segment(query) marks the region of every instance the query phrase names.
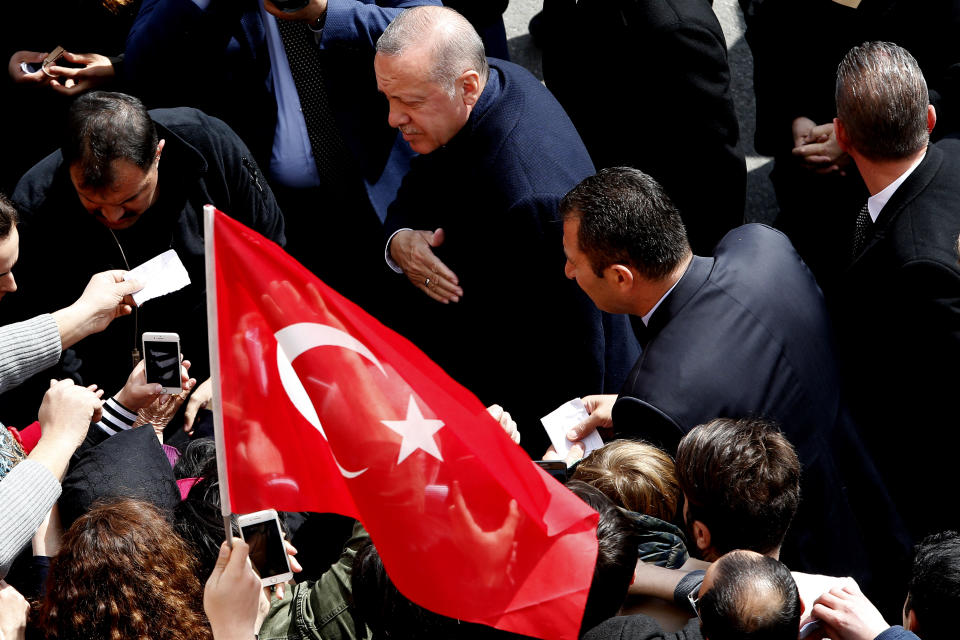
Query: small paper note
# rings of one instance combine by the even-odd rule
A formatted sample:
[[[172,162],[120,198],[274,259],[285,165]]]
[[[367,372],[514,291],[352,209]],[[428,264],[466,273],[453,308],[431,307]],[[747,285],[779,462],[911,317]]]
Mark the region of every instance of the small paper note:
[[[137,306],[141,306],[147,301],[176,291],[190,284],[190,278],[176,251],[171,249],[134,268],[125,276],[124,280],[136,280],[144,285],[142,289],[132,295]]]
[[[566,435],[570,428],[586,420],[589,415],[581,399],[576,398],[562,405],[549,414],[541,418],[541,422],[547,432],[554,447],[561,458],[565,457],[569,451],[573,443],[567,439]],[[579,442],[585,447],[585,455],[602,446],[603,442],[598,432],[596,430]]]

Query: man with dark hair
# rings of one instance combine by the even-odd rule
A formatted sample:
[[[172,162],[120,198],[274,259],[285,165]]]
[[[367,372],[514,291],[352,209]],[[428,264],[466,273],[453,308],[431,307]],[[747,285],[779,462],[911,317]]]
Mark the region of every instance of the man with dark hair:
[[[485,403],[500,402],[521,424],[534,422],[585,389],[618,387],[637,353],[625,319],[602,315],[578,289],[560,275],[558,203],[565,192],[594,169],[573,125],[554,98],[527,70],[507,62],[486,58],[481,38],[464,18],[449,8],[422,6],[406,10],[389,25],[379,40],[374,64],[379,86],[390,106],[389,121],[421,156],[415,158],[387,215],[387,258],[396,272],[405,274],[407,283],[396,277],[397,306],[391,323]],[[523,437],[523,447],[538,456],[547,446],[543,431]],[[507,366],[496,354],[506,354]]]
[[[194,106],[225,120],[250,147],[268,177],[287,222],[288,252],[332,287],[374,314],[392,306],[386,284],[391,274],[382,261],[382,221],[413,155],[386,120],[386,105],[379,99],[373,72],[374,43],[388,23],[408,7],[425,4],[440,5],[440,0],[304,0],[300,2],[261,0],[144,0],[128,37],[125,61],[128,79],[150,106]]]
[[[704,560],[711,561],[735,549],[747,549],[776,558],[800,502],[800,464],[792,445],[774,425],[759,418],[744,418],[739,420],[718,419],[696,427],[684,436],[678,447],[676,461],[678,481],[685,497],[684,516],[690,540]]]
[[[618,435],[641,437],[673,452],[685,432],[720,415],[735,419],[758,415],[777,422],[794,445],[803,468],[801,483],[805,497],[782,553],[794,569],[836,575],[853,575],[861,584],[869,583],[870,565],[887,567],[898,550],[905,558],[909,544],[899,536],[897,520],[869,459],[864,454],[841,399],[828,319],[820,290],[783,234],[755,223],[734,229],[720,242],[712,259],[691,254],[678,213],[655,181],[636,169],[606,169],[580,183],[561,203],[567,276],[574,279],[602,310],[632,314],[635,331],[644,348],[619,396],[591,396],[584,399],[591,418],[574,428],[568,437],[581,438],[598,426],[614,428]],[[880,520],[887,525],[880,531],[866,525]]]
[[[129,269],[173,248],[191,280],[185,288],[150,302],[73,349],[72,357],[63,358],[63,369],[84,384],[94,382],[109,389],[122,387],[144,331],[178,332],[183,352],[190,356],[197,379],[208,379],[204,253],[202,206],[212,204],[281,245],[284,241],[282,213],[245,145],[224,123],[193,109],[184,108],[147,112],[139,99],[120,93],[92,92],[77,98],[69,111],[67,133],[62,149],[45,158],[21,179],[13,198],[22,213],[24,259],[19,274],[26,294],[14,310],[22,318],[54,306],[64,306],[72,292],[82,288],[92,274],[108,270]],[[209,396],[209,384],[199,386],[192,399],[194,408]],[[37,398],[18,393],[27,412],[37,404]]]
[[[871,195],[858,216],[851,264],[833,301],[843,367],[854,417],[864,428],[864,438],[915,541],[932,532],[960,527],[957,510],[944,508],[930,488],[953,485],[954,452],[960,447],[960,433],[952,427],[960,410],[956,392],[956,366],[960,359],[960,273],[956,245],[960,222],[960,142],[948,138],[930,146],[927,141],[937,119],[921,69],[907,51],[890,43],[872,42],[852,49],[838,68],[836,87],[837,118],[834,122],[838,142],[853,159]],[[904,460],[924,459],[924,474],[903,473]]]
[[[902,626],[890,626],[872,603],[856,588],[834,589],[819,598],[813,608],[814,615],[826,626],[827,636],[835,640],[917,640],[918,636],[924,640],[949,640],[957,636],[954,608],[960,603],[960,534],[952,530],[926,537],[916,548],[908,586],[908,591],[902,614]]]
[[[675,632],[664,631],[653,618],[642,614],[622,616],[606,620],[587,633],[583,640],[620,640],[626,638],[641,638],[645,640],[743,640],[753,638],[768,640],[797,640],[803,606],[797,586],[790,571],[777,560],[752,551],[736,550],[722,556],[707,569],[699,589],[684,597],[686,606],[692,606],[696,616]]]
[[[768,640],[796,640],[803,608],[796,583],[787,567],[777,560],[751,551],[738,550],[728,553],[712,564],[707,571],[698,596],[697,609],[701,622],[701,631],[705,640],[746,640],[753,638]]]
[[[904,608],[903,622],[906,629],[913,631],[925,640],[946,640],[956,637],[957,625],[954,613],[960,602],[960,534],[954,531],[948,531],[926,537],[916,548]]]

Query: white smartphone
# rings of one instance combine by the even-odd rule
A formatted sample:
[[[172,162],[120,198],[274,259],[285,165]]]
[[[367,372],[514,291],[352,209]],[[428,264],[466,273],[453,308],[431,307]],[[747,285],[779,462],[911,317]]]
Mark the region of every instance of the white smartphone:
[[[242,537],[249,546],[249,557],[261,579],[262,586],[269,586],[290,580],[293,576],[283,539],[277,512],[271,508],[249,514],[241,515],[237,518]]]
[[[146,371],[146,382],[151,383],[158,383],[162,385],[163,389],[162,393],[171,394],[179,394],[182,390],[180,367],[180,347],[179,336],[175,333],[153,332],[144,332],[143,337],[143,349]]]

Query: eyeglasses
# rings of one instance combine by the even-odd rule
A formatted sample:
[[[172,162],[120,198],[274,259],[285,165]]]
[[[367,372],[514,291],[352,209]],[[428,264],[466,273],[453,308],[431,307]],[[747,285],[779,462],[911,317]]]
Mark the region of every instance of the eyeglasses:
[[[697,589],[698,598],[694,596],[694,592],[687,593],[687,599],[690,605],[697,617],[702,623],[702,619],[700,617],[699,607],[699,603],[701,599],[699,596],[699,589]]]

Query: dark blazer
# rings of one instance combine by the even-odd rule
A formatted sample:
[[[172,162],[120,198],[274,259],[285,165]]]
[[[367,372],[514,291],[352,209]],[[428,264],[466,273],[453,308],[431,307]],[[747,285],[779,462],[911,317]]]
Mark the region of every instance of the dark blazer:
[[[385,222],[388,235],[399,228],[444,229],[446,239],[435,254],[458,275],[465,294],[458,303],[439,305],[397,274],[396,286],[406,298],[397,307],[396,326],[485,403],[499,402],[522,424],[532,425],[523,433],[522,445],[539,458],[547,444],[538,419],[564,402],[584,394],[617,389],[638,353],[625,317],[602,314],[572,280],[565,278],[558,204],[563,195],[594,170],[575,129],[553,97],[528,71],[508,62],[492,59],[490,78],[466,125],[443,147],[414,159]]]
[[[614,427],[618,434],[644,437],[650,435],[673,451],[680,437],[695,426],[717,417],[739,418],[757,414],[777,421],[795,448],[803,468],[801,506],[783,547],[782,558],[792,569],[834,575],[853,575],[865,589],[870,589],[870,569],[906,556],[909,546],[899,530],[897,518],[849,420],[841,395],[831,330],[824,301],[812,277],[784,235],[768,227],[751,223],[731,231],[719,244],[713,258],[696,257],[677,285],[652,315],[645,349],[631,373],[614,408]]]
[[[144,331],[178,332],[184,356],[193,362],[190,373],[202,382],[208,375],[204,247],[202,207],[210,203],[282,246],[285,242],[283,218],[277,203],[245,144],[223,122],[190,108],[151,110],[160,138],[166,140],[158,172],[158,199],[131,228],[111,231],[83,208],[58,150],[33,167],[20,182],[12,196],[21,214],[21,259],[15,270],[21,290],[5,301],[6,312],[19,319],[65,307],[77,299],[92,275],[105,270],[133,268],[167,250],[175,248],[192,282],[181,290],[150,301],[133,315],[115,319],[106,330],[83,339],[63,355],[62,366],[84,384],[94,383],[112,394],[122,387],[132,367],[131,351]],[[26,398],[20,392],[3,396],[4,403],[22,398],[25,407],[35,413],[42,395]],[[52,376],[38,373],[41,388]]]
[[[257,0],[213,0],[208,10],[202,10],[191,0],[145,0],[128,38],[126,64],[128,79],[150,106],[195,106],[226,120],[251,147],[263,167],[268,167],[278,113],[276,103],[267,82],[270,66],[264,28]],[[403,7],[440,4],[439,0],[330,0],[320,48],[326,60],[325,78],[332,107],[344,139],[368,187],[378,181],[384,171],[398,133],[387,124],[387,103],[378,93],[373,67],[375,40]],[[368,189],[372,200],[377,200],[376,192]]]
[[[694,251],[707,255],[728,230],[743,223],[746,177],[744,155],[738,148],[739,128],[731,92],[726,42],[721,27],[707,0],[549,0],[545,3],[544,22],[548,37],[544,47],[543,64],[545,81],[574,122],[597,168],[629,165],[650,174],[663,186],[680,211]]]
[[[842,290],[833,302],[839,332],[841,351],[853,410],[898,505],[915,537],[949,528],[960,529],[960,513],[941,503],[937,493],[955,483],[953,469],[960,440],[960,399],[960,268],[956,244],[960,230],[960,142],[947,139],[929,147],[925,158],[880,211],[871,240],[846,273]]]

